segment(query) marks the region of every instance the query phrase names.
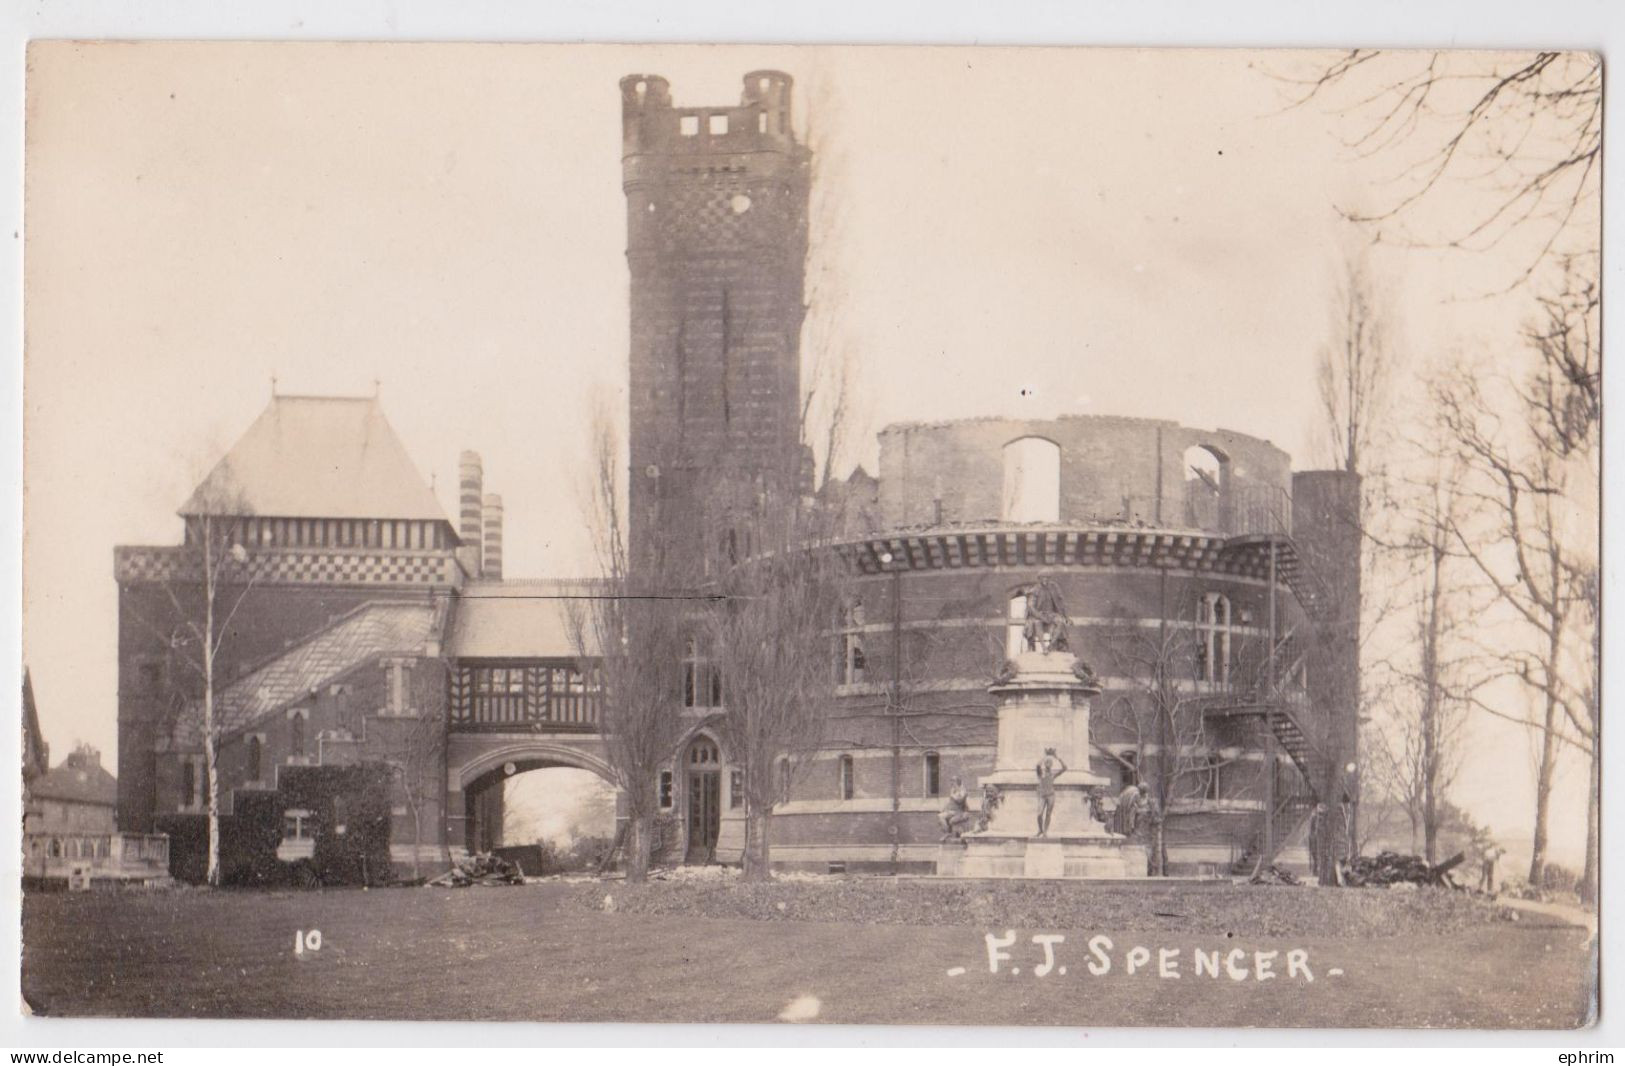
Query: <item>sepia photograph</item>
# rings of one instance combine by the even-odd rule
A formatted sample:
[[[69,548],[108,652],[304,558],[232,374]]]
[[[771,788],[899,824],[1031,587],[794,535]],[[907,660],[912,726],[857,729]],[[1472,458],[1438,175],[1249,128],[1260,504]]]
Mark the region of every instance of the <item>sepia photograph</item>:
[[[1567,50],[35,40],[27,43],[24,120],[20,1012],[36,1018],[1418,1030],[1585,1030],[1599,1020],[1603,56]]]

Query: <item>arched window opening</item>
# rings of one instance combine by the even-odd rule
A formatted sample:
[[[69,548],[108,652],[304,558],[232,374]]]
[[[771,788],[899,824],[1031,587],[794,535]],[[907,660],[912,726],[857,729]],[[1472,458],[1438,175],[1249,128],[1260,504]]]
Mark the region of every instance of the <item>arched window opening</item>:
[[[838,760],[838,792],[840,800],[851,800],[854,796],[854,766],[853,757],[849,754],[842,754]]]
[[[1140,784],[1139,749],[1127,749],[1121,753],[1119,757],[1122,763],[1122,783],[1124,787],[1133,786]]]
[[[1198,603],[1196,627],[1197,635],[1197,680],[1221,683],[1227,682],[1231,663],[1232,637],[1231,606],[1229,600],[1220,593],[1206,593]]]
[[[1182,461],[1185,483],[1185,498],[1186,524],[1193,528],[1221,530],[1226,520],[1226,498],[1229,487],[1228,459],[1221,451],[1206,445],[1193,445],[1184,451]]]
[[[246,777],[249,782],[258,782],[262,781],[263,761],[263,743],[259,735],[249,735],[246,741]]]
[[[1037,437],[1024,437],[1010,442],[1004,446],[1004,473],[1001,515],[1003,522],[1059,522],[1060,471],[1060,447],[1052,441]]]

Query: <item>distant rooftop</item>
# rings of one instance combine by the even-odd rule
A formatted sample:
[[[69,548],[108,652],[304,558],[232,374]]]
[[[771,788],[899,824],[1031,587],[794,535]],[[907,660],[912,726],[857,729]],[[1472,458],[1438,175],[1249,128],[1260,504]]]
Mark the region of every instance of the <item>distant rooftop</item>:
[[[425,480],[418,472],[374,397],[331,397],[278,395],[196,489],[179,513],[186,516],[210,513],[311,518],[424,520],[450,522]]]
[[[111,807],[116,806],[118,796],[116,779],[100,765],[98,753],[93,750],[73,752],[62,764],[49,770],[34,781],[29,790],[32,798]]]

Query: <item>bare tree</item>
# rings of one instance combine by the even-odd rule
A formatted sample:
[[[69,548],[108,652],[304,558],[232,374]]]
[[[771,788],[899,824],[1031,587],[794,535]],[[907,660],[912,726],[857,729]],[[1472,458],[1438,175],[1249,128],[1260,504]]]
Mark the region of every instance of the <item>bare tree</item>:
[[[226,472],[218,469],[202,483],[184,510],[185,532],[173,576],[161,583],[170,611],[162,620],[137,613],[135,619],[164,643],[172,659],[182,663],[200,686],[196,696],[175,692],[184,704],[195,698],[200,705],[201,735],[205,765],[208,852],[206,882],[217,887],[221,883],[219,749],[227,730],[216,714],[219,662],[233,632],[232,622],[257,580],[247,549],[241,543],[240,531],[251,509]]]
[[[1149,789],[1152,875],[1163,876],[1167,869],[1164,821],[1176,801],[1200,797],[1206,778],[1233,760],[1218,758],[1211,752],[1204,710],[1212,701],[1208,694],[1200,691],[1193,677],[1193,666],[1199,662],[1191,628],[1166,618],[1156,629],[1127,623],[1109,630],[1104,645],[1112,673],[1130,679],[1131,687],[1104,706],[1102,718],[1134,738],[1135,759],[1125,766]],[[1226,649],[1224,667],[1215,666],[1216,676],[1228,677],[1230,649]],[[1180,612],[1188,622],[1193,611]]]
[[[1330,336],[1319,352],[1317,367],[1317,383],[1326,440],[1333,466],[1350,473],[1369,475],[1375,446],[1383,431],[1382,415],[1386,407],[1392,374],[1392,357],[1387,326],[1366,258],[1351,250],[1343,259],[1333,307]]]
[[[824,541],[819,513],[794,501],[769,501],[752,523],[755,554],[723,569],[718,585],[723,599],[707,613],[710,650],[722,677],[724,710],[719,723],[728,752],[744,772],[746,828],[743,876],[752,881],[771,877],[771,815],[788,791],[787,786],[821,744],[832,692],[830,641],[846,598],[847,562]]]
[[[414,716],[406,721],[391,765],[397,776],[413,825],[413,848],[412,871],[414,880],[421,877],[421,855],[425,817],[443,801],[447,726],[443,710],[448,668],[446,659],[422,659],[413,664],[408,710]],[[429,708],[440,708],[439,713],[431,713]]]
[[[1345,216],[1371,227],[1386,242],[1476,250],[1492,247],[1515,233],[1525,234],[1532,249],[1514,283],[1527,279],[1550,253],[1596,252],[1601,238],[1596,221],[1601,166],[1603,85],[1601,56],[1584,52],[1468,53],[1355,49],[1300,76],[1289,76],[1294,107],[1315,100],[1336,110],[1351,127],[1346,143],[1361,156],[1383,156],[1395,164],[1387,200],[1368,210],[1344,209]],[[1477,210],[1438,212],[1444,228],[1416,231],[1415,223],[1438,202],[1459,201],[1463,191],[1481,189],[1484,197]]]
[[[1460,463],[1447,454],[1434,461],[1430,477],[1418,487],[1410,513],[1410,527],[1401,549],[1411,561],[1411,571],[1403,586],[1418,590],[1408,611],[1414,658],[1407,657],[1398,665],[1400,706],[1395,708],[1399,794],[1428,863],[1436,862],[1443,801],[1459,767],[1461,731],[1466,709],[1464,696],[1470,652],[1463,652],[1460,629],[1472,613],[1466,610],[1464,587],[1455,570],[1461,563],[1454,541],[1460,506]]]
[[[1533,726],[1539,743],[1531,882],[1540,883],[1546,860],[1550,800],[1561,745],[1570,745],[1596,763],[1600,725],[1596,695],[1599,480],[1594,376],[1571,368],[1598,366],[1597,353],[1577,350],[1596,344],[1595,307],[1581,282],[1565,287],[1569,298],[1544,303],[1544,319],[1528,331],[1536,365],[1521,379],[1499,376],[1459,361],[1431,390],[1442,422],[1473,478],[1469,511],[1453,528],[1456,545],[1512,617],[1522,624],[1527,638],[1495,649],[1504,664],[1502,672],[1522,683],[1538,700]],[[1598,795],[1592,788],[1587,822],[1595,826]],[[1510,717],[1485,700],[1474,699],[1475,707]]]
[[[588,518],[599,553],[600,583],[590,596],[570,601],[569,618],[573,640],[584,663],[596,661],[601,698],[600,728],[607,759],[625,799],[627,819],[626,878],[634,883],[645,879],[650,864],[656,816],[660,808],[659,773],[671,763],[690,724],[682,714],[679,672],[686,638],[704,625],[695,605],[704,603],[686,560],[679,558],[674,539],[683,523],[654,523],[640,559],[631,558],[618,480],[622,462],[618,440],[607,412],[600,410],[594,421],[593,465],[587,503]]]

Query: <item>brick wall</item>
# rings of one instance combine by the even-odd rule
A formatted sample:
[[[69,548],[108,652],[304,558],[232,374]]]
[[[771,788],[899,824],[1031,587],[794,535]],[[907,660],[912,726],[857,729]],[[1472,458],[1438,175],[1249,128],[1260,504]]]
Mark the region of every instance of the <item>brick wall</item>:
[[[1171,528],[1207,528],[1228,534],[1290,527],[1290,456],[1268,442],[1231,431],[1191,429],[1168,421],[1098,416],[1070,416],[1053,420],[981,419],[943,423],[907,423],[888,427],[880,436],[880,506],[887,528],[922,527],[939,524],[995,523],[1001,518],[1005,444],[1024,437],[1043,437],[1060,447],[1060,521],[1073,524],[1121,522]],[[1191,512],[1188,507],[1186,450],[1208,447],[1225,457],[1230,505]]]
[[[202,678],[186,660],[169,648],[168,634],[180,632],[186,622],[203,618],[202,586],[126,581],[119,586],[119,746],[118,751],[119,827],[128,832],[151,832],[153,813],[160,805],[156,789],[155,753],[182,705],[202,696]],[[427,599],[434,594],[423,587],[255,584],[236,612],[216,660],[217,683],[222,685],[364,603],[385,599]],[[219,603],[236,603],[238,589],[221,588]]]
[[[655,528],[679,539],[681,555],[697,555],[704,527],[722,522],[722,516],[704,513],[719,481],[751,491],[758,478],[770,489],[790,490],[800,473],[799,355],[808,200],[808,156],[789,126],[790,78],[775,72],[752,72],[737,107],[673,108],[665,80],[648,74],[623,79],[623,183],[627,199],[630,318],[629,377],[632,551],[643,559]]]

